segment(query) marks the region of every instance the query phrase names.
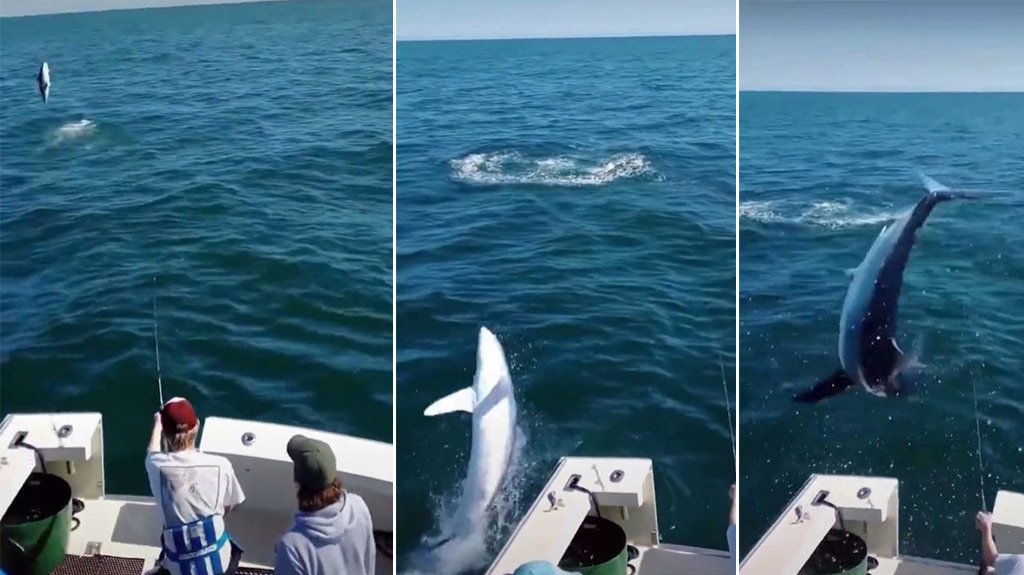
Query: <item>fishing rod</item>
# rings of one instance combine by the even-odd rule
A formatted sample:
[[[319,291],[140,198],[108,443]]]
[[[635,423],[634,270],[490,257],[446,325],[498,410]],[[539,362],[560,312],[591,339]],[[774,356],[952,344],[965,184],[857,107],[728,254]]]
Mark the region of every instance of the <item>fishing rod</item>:
[[[154,341],[156,361],[157,376],[160,404],[162,407],[164,403],[162,388],[162,381],[160,365],[158,330],[157,312],[157,308],[155,290],[156,277],[154,276],[153,280],[154,284],[153,307],[153,321]]]
[[[160,404],[161,411],[164,404],[164,398],[162,388],[162,378],[160,364],[158,326],[156,296],[156,275],[153,279],[154,284],[153,305],[153,322],[154,344],[156,361],[157,379]],[[160,445],[161,443],[161,451],[165,452],[168,451],[168,444],[166,439],[161,433]]]

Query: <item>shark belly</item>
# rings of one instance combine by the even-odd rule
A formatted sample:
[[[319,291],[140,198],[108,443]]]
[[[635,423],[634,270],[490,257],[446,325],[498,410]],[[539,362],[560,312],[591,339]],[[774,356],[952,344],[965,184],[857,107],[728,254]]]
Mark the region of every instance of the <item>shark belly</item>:
[[[865,324],[878,318],[878,314],[888,312],[883,307],[877,310],[876,290],[881,274],[885,271],[886,265],[903,232],[909,211],[881,231],[862,262],[853,271],[852,278],[844,300],[840,320],[839,347],[838,351],[842,369],[850,380],[873,392],[871,385],[865,378],[864,364],[869,360],[864,356],[871,353],[871,349],[863,345]]]
[[[473,423],[473,439],[467,476],[460,508],[468,525],[478,524],[486,514],[488,508],[500,488],[511,454],[514,440],[515,420],[515,405],[510,399],[504,399],[497,405],[481,414],[474,414]]]

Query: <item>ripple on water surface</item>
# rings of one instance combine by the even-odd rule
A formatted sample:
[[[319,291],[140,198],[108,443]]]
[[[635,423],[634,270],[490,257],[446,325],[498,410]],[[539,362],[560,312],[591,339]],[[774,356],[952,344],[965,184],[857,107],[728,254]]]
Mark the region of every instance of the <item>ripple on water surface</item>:
[[[649,456],[655,463],[661,533],[666,541],[726,549],[725,529],[733,467],[720,365],[731,375],[735,336],[734,37],[542,41],[399,43],[398,116],[398,431],[400,475],[417,479],[398,484],[400,572],[448,573],[488,565],[561,455]],[[468,415],[422,416],[425,406],[473,381],[476,335],[481,324],[493,329],[506,351],[515,390],[522,447],[479,542],[472,541],[432,561],[422,546],[444,525],[466,469],[470,440]]]
[[[158,403],[152,333],[152,297],[157,296],[164,392],[193,399],[202,416],[220,415],[313,426],[391,441],[392,385],[391,256],[391,14],[387,3],[360,2],[270,3],[136,10],[3,20],[0,124],[2,260],[0,373],[3,411],[96,410],[105,414],[109,490],[142,493],[146,488],[136,449]],[[41,56],[49,61],[53,83],[48,104],[40,103],[31,72]]]

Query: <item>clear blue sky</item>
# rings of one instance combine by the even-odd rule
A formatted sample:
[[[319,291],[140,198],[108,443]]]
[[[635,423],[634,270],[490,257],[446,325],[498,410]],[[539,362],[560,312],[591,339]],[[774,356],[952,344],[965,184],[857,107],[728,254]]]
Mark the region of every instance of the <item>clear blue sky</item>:
[[[1024,91],[1024,0],[904,0],[900,1],[778,0],[740,0],[739,61],[740,90],[873,91]]]
[[[188,5],[236,3],[260,0],[0,0],[0,16],[17,16],[120,9],[152,7],[162,7]]]
[[[736,10],[734,0],[442,0],[397,0],[397,33],[398,40],[429,39],[471,39],[494,38],[625,36],[651,35],[734,34]]]

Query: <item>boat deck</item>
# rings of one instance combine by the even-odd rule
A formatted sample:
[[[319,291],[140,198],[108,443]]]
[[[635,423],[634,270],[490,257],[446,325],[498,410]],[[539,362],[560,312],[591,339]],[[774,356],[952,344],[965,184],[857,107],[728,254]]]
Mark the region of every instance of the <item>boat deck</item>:
[[[67,481],[73,495],[85,505],[73,518],[64,561],[53,575],[139,575],[153,569],[159,555],[162,519],[152,497],[109,495],[105,490],[102,414],[94,412],[62,413],[8,414],[0,422],[0,515],[5,514],[15,497],[42,459],[43,471]],[[392,574],[393,560],[389,555],[393,528],[393,444],[305,428],[256,421],[211,417],[204,420],[200,449],[227,458],[234,468],[247,500],[226,518],[227,529],[243,553],[239,575],[265,575],[272,572],[276,542],[290,527],[295,511],[293,465],[286,451],[287,440],[299,433],[325,441],[347,466],[337,471],[347,491],[361,496],[367,504],[378,540],[376,574]]]
[[[671,573],[681,575],[734,574],[734,564],[727,551],[715,551],[706,549],[666,544],[661,544],[656,547],[639,549],[641,555],[633,563],[637,566],[636,574],[641,575],[655,575]]]
[[[812,474],[786,506],[773,525],[750,551],[741,564],[741,575],[797,575],[819,547],[828,532],[839,525],[863,540],[870,556],[878,560],[878,566],[871,570],[871,575],[975,575],[979,566],[904,555],[899,552],[899,482],[894,478],[865,476]],[[1003,490],[997,492],[993,528],[1002,546],[1014,552],[1013,541],[1024,541],[1024,528],[1014,516],[1020,494]],[[1020,497],[1018,509],[1024,509],[1024,497]],[[824,501],[835,506],[831,509]]]
[[[968,574],[977,575],[977,566],[972,567],[964,565],[906,556],[894,559],[888,558],[879,558],[879,566],[871,571],[871,575],[963,575]]]
[[[97,564],[112,563],[114,559],[134,559],[142,561],[136,565],[121,567],[102,572],[112,574],[139,575],[153,568],[160,552],[159,543],[162,525],[155,503],[149,497],[117,496],[84,501],[84,509],[75,516],[80,522],[70,535],[67,552],[69,559],[53,575],[97,574]],[[227,527],[235,541],[244,551],[240,565],[245,568],[240,575],[272,574],[275,541],[291,526],[291,517],[244,509],[244,504],[226,518]],[[379,575],[390,574],[392,570],[392,561],[378,553],[375,572]],[[105,561],[89,560],[93,555],[101,555]]]
[[[640,458],[568,457],[560,460],[545,486],[487,572],[488,575],[508,575],[524,563],[538,560],[558,564],[585,517],[593,511],[591,498],[584,492],[567,488],[575,477],[577,485],[591,492],[603,517],[612,520],[622,528],[628,542],[638,550],[639,556],[629,563],[636,568],[635,575],[733,575],[736,570],[727,550],[714,550],[661,543],[658,536],[652,460]],[[721,522],[722,543],[725,544],[726,521]],[[552,506],[549,496],[556,498],[559,504]]]

